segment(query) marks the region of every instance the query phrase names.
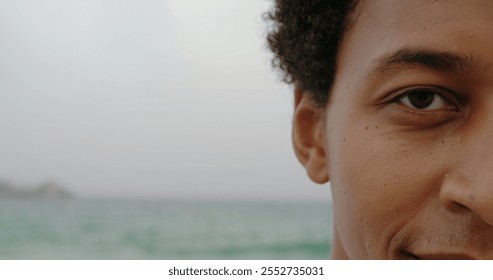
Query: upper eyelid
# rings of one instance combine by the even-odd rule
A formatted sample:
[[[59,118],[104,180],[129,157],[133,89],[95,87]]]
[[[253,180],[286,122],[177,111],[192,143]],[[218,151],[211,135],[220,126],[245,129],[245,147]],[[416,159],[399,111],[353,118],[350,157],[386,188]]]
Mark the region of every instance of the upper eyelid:
[[[450,93],[450,91],[446,89],[441,87],[431,86],[413,86],[411,87],[403,88],[396,91],[395,91],[393,95],[398,96],[415,92],[422,91],[428,91],[433,92],[438,94],[441,93]]]

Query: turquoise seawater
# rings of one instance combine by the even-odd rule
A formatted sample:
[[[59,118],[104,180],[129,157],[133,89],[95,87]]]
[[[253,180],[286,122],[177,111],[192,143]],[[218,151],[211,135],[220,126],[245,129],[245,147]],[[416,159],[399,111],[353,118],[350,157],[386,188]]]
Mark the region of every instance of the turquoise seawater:
[[[196,202],[95,199],[64,199],[22,200],[0,199],[0,259],[325,259],[329,258],[332,217],[330,203],[260,202]]]

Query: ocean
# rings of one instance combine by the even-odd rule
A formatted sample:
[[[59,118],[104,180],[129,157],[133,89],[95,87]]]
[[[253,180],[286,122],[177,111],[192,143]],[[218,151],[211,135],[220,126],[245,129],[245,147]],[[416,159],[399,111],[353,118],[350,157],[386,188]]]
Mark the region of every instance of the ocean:
[[[0,199],[0,259],[328,259],[330,252],[330,242],[332,231],[332,211],[330,202],[220,202],[96,199],[73,198],[75,199]]]

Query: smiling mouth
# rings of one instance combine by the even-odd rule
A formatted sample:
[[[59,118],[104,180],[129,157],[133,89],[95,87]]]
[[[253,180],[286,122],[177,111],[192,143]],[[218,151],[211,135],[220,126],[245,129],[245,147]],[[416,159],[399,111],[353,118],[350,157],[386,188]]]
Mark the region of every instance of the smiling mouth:
[[[408,252],[402,252],[403,255],[405,259],[412,260],[473,260],[477,259],[469,255],[461,253],[424,253],[416,254]]]

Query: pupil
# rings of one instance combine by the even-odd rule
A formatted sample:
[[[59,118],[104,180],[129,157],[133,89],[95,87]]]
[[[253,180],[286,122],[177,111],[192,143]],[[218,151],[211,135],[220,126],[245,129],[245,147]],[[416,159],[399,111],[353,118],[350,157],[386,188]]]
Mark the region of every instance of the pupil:
[[[412,93],[408,95],[409,100],[412,105],[417,108],[422,109],[428,107],[433,101],[434,97],[434,93],[424,92],[415,92],[417,93]]]

